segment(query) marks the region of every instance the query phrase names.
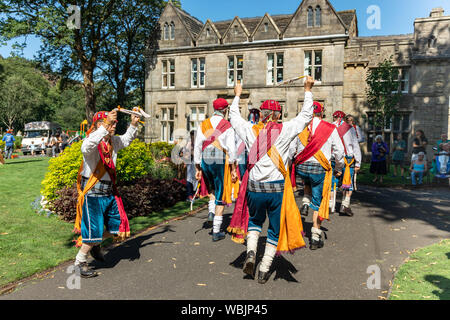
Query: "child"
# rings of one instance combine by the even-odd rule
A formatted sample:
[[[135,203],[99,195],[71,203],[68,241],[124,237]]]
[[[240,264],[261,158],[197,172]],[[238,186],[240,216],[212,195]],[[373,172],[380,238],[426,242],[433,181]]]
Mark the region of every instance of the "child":
[[[31,144],[31,155],[34,156],[35,154],[35,150],[36,146],[34,145],[34,141],[32,141]]]
[[[412,185],[415,186],[417,185],[416,178],[418,178],[418,182],[419,186],[423,184],[422,182],[424,173],[427,171],[427,164],[425,160],[424,161],[425,156],[425,152],[420,152],[418,155],[418,159],[411,162],[411,166],[410,169],[411,173]]]
[[[41,153],[44,157],[45,156],[46,148],[45,138],[42,138],[41,143]]]

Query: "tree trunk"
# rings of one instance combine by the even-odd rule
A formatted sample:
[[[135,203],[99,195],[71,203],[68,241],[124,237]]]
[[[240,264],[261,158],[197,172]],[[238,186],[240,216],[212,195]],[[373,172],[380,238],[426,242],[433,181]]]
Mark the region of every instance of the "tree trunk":
[[[93,72],[94,71],[89,68],[83,68],[83,77],[84,81],[83,85],[85,92],[85,101],[86,115],[89,126],[92,124],[92,120],[96,110],[96,100],[94,82],[93,76]]]

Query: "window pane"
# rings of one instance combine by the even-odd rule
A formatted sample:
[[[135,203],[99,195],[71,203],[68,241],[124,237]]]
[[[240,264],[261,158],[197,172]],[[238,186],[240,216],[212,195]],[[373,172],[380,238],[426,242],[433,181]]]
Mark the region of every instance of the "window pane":
[[[243,81],[242,82],[243,78],[243,70],[238,70],[237,73],[237,80],[241,81],[241,85]]]
[[[234,69],[234,57],[229,57],[229,61],[228,66],[229,69]]]
[[[163,75],[163,87],[167,87],[168,85],[168,77],[167,79],[168,76],[167,75]]]
[[[284,54],[280,53],[278,54],[277,55],[277,67],[283,67],[284,63]]]
[[[198,60],[196,59],[192,59],[192,71],[197,71],[198,66],[197,63]]]
[[[170,108],[169,110],[170,112],[170,116],[169,120],[174,120],[174,108]]]
[[[307,20],[308,19],[307,23],[308,27],[312,27],[313,25],[313,11],[312,7],[309,7],[308,10],[308,16]]]
[[[168,109],[164,108],[162,110],[163,115],[162,118],[164,120],[168,120],[167,118],[168,114],[167,110]]]
[[[175,86],[175,74],[172,74],[170,77],[170,86],[173,87]]]
[[[268,54],[268,64],[267,62],[268,69],[270,69],[274,67],[274,54]]]
[[[316,26],[320,26],[321,24],[321,9],[318,5],[316,8],[316,19],[315,24]]]
[[[170,60],[170,72],[175,72],[175,62],[174,60]]]
[[[192,75],[192,86],[196,86],[195,87],[198,85],[198,81],[197,77],[198,73],[197,72],[193,72]]]
[[[274,82],[274,71],[273,69],[269,69],[267,72],[267,83],[268,85],[272,85]]]
[[[191,110],[191,120],[193,121],[197,121],[197,108],[193,107]]]
[[[268,23],[265,23],[264,26],[264,32],[268,32],[269,27]]]
[[[173,122],[169,122],[169,141],[172,142],[174,141],[173,132],[174,134],[174,124]]]
[[[171,40],[174,40],[175,38],[175,25],[172,21],[171,26]]]
[[[163,141],[167,141],[167,133],[166,135],[167,129],[167,124],[166,122],[162,122],[161,125],[161,140]]]
[[[320,67],[316,67],[315,70],[315,74],[314,79],[317,81],[322,81],[322,68]]]
[[[312,58],[311,59],[312,53],[311,51],[305,51],[305,56],[304,65],[306,70],[311,64]]]
[[[200,74],[200,86],[204,86],[205,84],[205,74],[206,73],[202,72]]]
[[[163,73],[167,73],[167,61],[163,60],[165,61],[162,61],[162,66],[163,68],[162,67]]]
[[[283,81],[283,69],[277,69],[277,82]]]
[[[410,115],[408,114],[404,114],[406,115],[403,115],[402,127],[402,131],[409,131],[410,125]]]
[[[204,71],[205,69],[205,60],[206,59],[202,58],[200,60],[200,71]]]
[[[243,56],[237,56],[237,67],[238,69],[242,69],[243,67],[244,59],[243,61]]]
[[[394,131],[396,132],[400,131],[401,118],[402,117],[397,115],[397,116],[394,117],[393,128]]]
[[[230,86],[234,86],[234,71],[232,70],[230,70],[228,76],[228,85]]]
[[[322,51],[315,51],[315,65],[322,65]]]

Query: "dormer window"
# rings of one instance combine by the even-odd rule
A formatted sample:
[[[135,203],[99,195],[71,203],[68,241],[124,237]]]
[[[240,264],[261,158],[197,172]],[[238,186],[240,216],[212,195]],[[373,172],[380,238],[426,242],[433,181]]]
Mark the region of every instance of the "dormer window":
[[[169,26],[167,22],[164,24],[164,28],[163,32],[164,36],[164,40],[169,40]]]
[[[173,21],[172,21],[170,25],[170,39],[173,40],[175,39],[175,25]]]
[[[315,26],[316,26],[320,27],[321,25],[321,10],[320,6],[317,6],[315,10]]]
[[[307,26],[309,27],[313,27],[314,25],[314,14],[313,9],[312,7],[308,7],[307,14]]]
[[[207,28],[206,31],[206,37],[209,38],[210,38],[211,34],[211,32],[209,28]]]

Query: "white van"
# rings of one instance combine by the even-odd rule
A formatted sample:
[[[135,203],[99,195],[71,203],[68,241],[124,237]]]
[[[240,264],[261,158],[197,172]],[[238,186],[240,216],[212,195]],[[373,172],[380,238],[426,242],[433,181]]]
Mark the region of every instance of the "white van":
[[[31,154],[31,147],[32,141],[35,146],[35,154],[40,153],[42,149],[41,146],[43,137],[46,144],[50,141],[51,136],[57,133],[60,133],[62,129],[59,124],[47,121],[42,121],[38,122],[32,122],[25,125],[23,137],[21,150],[24,155]]]

